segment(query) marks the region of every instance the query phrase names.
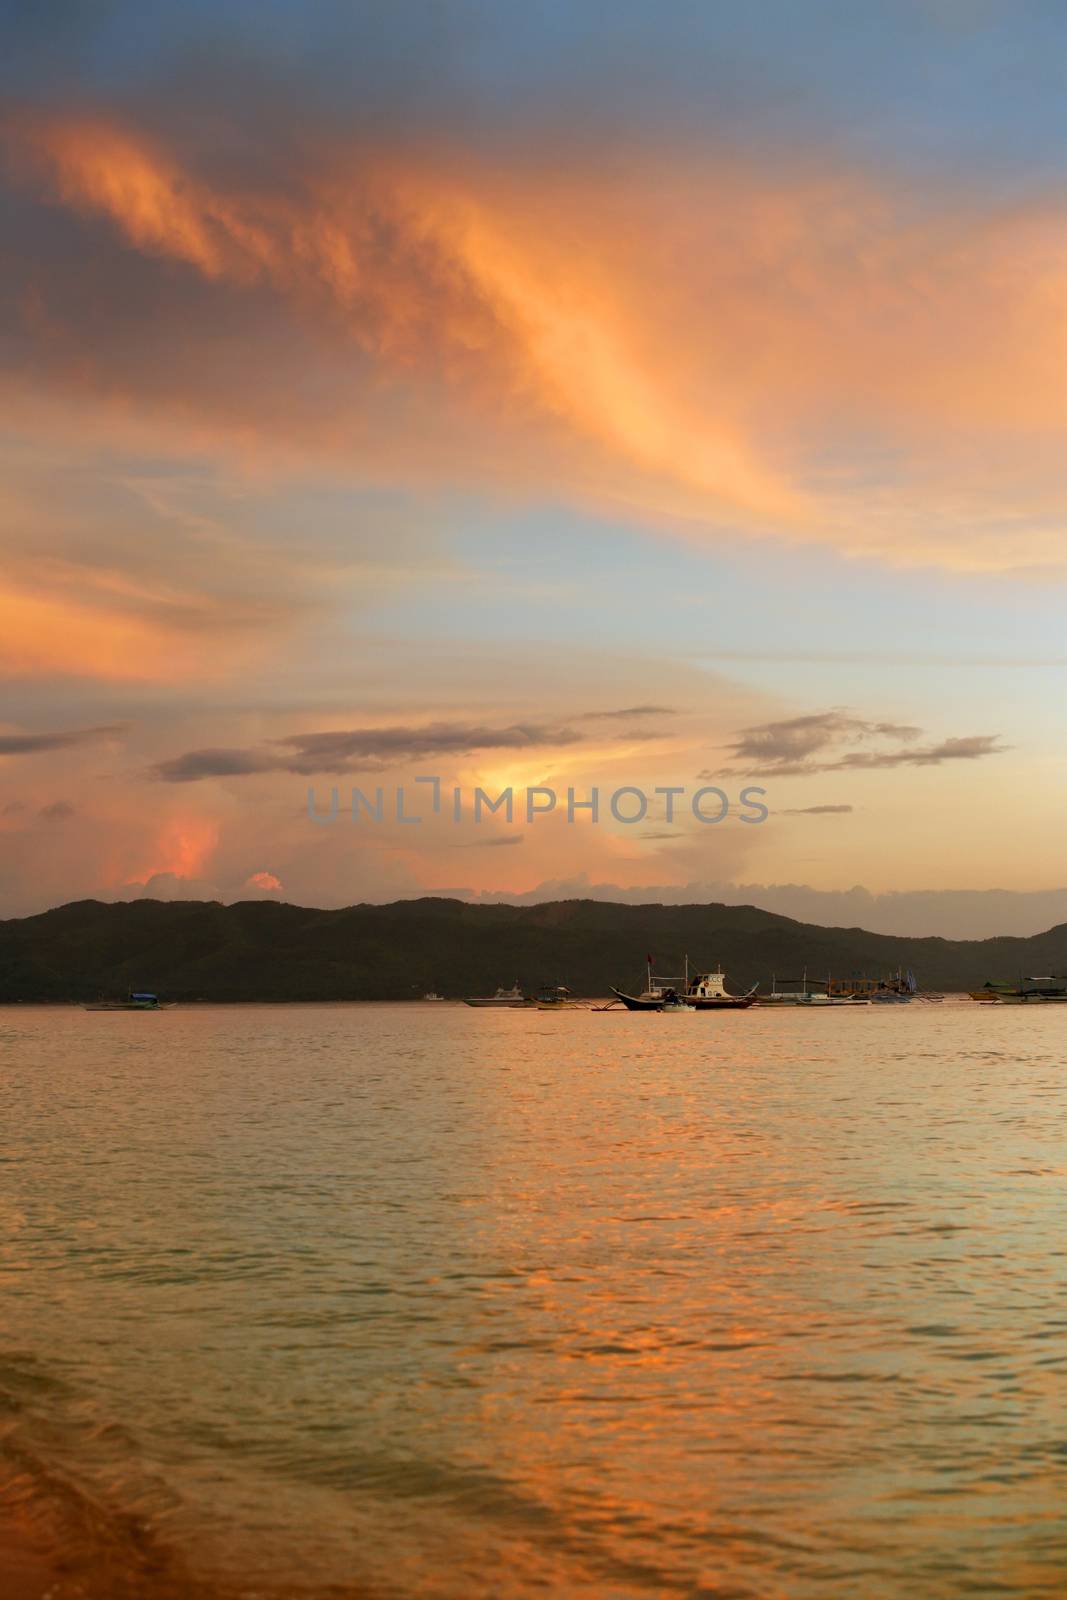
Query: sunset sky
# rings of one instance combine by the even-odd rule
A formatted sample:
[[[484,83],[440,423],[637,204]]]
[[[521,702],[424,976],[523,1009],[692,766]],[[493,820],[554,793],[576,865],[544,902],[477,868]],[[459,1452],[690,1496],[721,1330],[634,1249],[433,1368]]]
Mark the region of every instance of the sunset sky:
[[[5,26],[0,115],[0,462],[0,917],[83,898],[274,898],[326,906],[420,894],[749,901],[813,920],[962,937],[1033,931],[1067,918],[1064,600],[1067,596],[1067,9],[1056,0],[766,0],[746,8],[697,0],[651,3],[129,4],[41,5]],[[762,826],[666,818],[659,802],[639,826],[551,818],[318,826],[307,819],[306,792],[400,786],[427,772],[459,786],[598,788],[759,784],[772,814]]]

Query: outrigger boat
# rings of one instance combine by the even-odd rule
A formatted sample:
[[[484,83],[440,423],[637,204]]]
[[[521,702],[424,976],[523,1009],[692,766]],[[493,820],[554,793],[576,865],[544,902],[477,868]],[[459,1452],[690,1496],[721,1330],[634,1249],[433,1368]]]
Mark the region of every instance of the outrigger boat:
[[[612,992],[628,1011],[662,1012],[666,991],[658,991],[654,997],[643,994],[638,996],[630,995],[618,990],[612,986]]]
[[[897,973],[874,979],[858,973],[848,978],[828,978],[826,991],[833,997],[882,1004],[900,1004],[915,1001],[928,1004],[943,1002],[943,994],[920,992],[914,971],[898,969]]]
[[[571,991],[562,985],[543,985],[539,993],[536,1004],[539,1010],[555,1011],[567,1008],[575,1008],[575,1003],[571,995]]]
[[[986,983],[980,990],[970,991],[970,998],[981,1003],[994,1003],[1000,1000],[1004,994],[1011,994],[1016,993],[1009,984],[996,984],[988,979]]]
[[[84,1005],[85,1010],[93,1012],[134,1011],[158,1011],[172,1008],[175,1002],[163,1004],[154,993],[130,991],[125,1000],[102,1000]]]
[[[640,995],[629,995],[613,987],[612,992],[629,1011],[682,1011],[720,1009],[747,1009],[755,1000],[755,985],[746,995],[734,996],[726,992],[724,975],[720,968],[711,973],[696,974],[690,981],[687,956],[685,960],[685,973],[681,979],[655,978],[652,957],[647,957],[647,986]]]
[[[1067,988],[1024,988],[1021,978],[1018,987],[1013,988],[1009,985],[988,982],[981,991],[971,991],[971,997],[983,1003],[1015,1004],[1034,1003],[1067,1003]],[[1030,985],[1064,984],[1063,976],[1047,976],[1043,977],[1031,977],[1025,981]]]
[[[769,994],[755,996],[756,1005],[782,1007],[788,1006],[833,1007],[868,1004],[868,997],[845,993],[833,992],[831,980],[808,980],[806,969],[801,979],[785,978],[782,984],[798,986],[779,989],[776,975],[772,977],[772,986]]]
[[[659,1012],[663,1010],[665,1001],[669,996],[673,999],[677,997],[677,989],[674,981],[658,980],[654,976],[652,956],[646,956],[647,981],[645,990],[638,995],[627,994],[612,986],[612,993],[620,1000],[627,1010],[640,1011]]]

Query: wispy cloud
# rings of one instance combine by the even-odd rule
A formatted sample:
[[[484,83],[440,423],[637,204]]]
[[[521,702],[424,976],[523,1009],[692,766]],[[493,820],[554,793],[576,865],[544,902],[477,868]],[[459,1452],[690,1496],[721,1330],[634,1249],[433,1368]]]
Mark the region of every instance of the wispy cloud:
[[[1005,752],[1009,748],[1002,743],[997,735],[973,735],[961,737],[951,737],[932,744],[910,749],[882,752],[852,752],[830,766],[829,770],[840,770],[850,768],[891,768],[905,765],[918,766],[939,765],[947,761],[970,761]]]
[[[312,775],[320,773],[341,774],[383,770],[405,761],[445,754],[460,755],[482,750],[521,750],[562,746],[581,742],[582,734],[564,726],[518,724],[497,728],[481,725],[437,723],[422,727],[398,726],[305,733],[287,736],[258,749],[210,748],[190,751],[156,764],[154,774],[166,782],[190,782],[212,777],[229,778],[272,772]]]
[[[126,731],[122,725],[116,724],[77,730],[37,734],[0,734],[0,756],[27,755],[64,749],[118,737]]]
[[[855,807],[850,804],[826,804],[800,808],[787,808],[783,811],[782,815],[836,815],[853,813]]]
[[[622,720],[644,716],[673,716],[677,714],[674,708],[651,704],[644,704],[625,708],[584,712],[579,720]]]
[[[511,847],[520,845],[524,839],[524,833],[498,836],[461,842],[458,848],[492,848]]]
[[[207,778],[226,778],[241,777],[287,769],[277,756],[268,751],[259,752],[245,749],[216,747],[195,750],[158,763],[153,770],[156,776],[167,782],[192,782]]]
[[[922,730],[910,725],[868,721],[838,709],[791,718],[773,721],[743,729],[730,748],[739,760],[757,763],[764,769],[786,766],[793,767],[834,744],[881,737],[909,740],[917,738]]]
[[[954,761],[974,761],[1007,750],[998,735],[981,734],[947,738],[919,745],[922,729],[909,724],[864,719],[844,710],[831,710],[742,728],[736,740],[728,747],[736,764],[727,771],[762,776],[800,776],[837,771],[932,766]],[[710,771],[699,774],[703,779],[715,776]],[[832,759],[827,758],[832,751],[843,751]]]
[[[571,497],[640,505],[664,526],[740,525],[746,533],[824,542],[891,562],[992,570],[1063,563],[1064,472],[1045,442],[1060,424],[1067,390],[1050,328],[1066,308],[1060,268],[1067,212],[1055,199],[1001,205],[930,179],[911,185],[810,152],[769,161],[659,149],[607,171],[595,152],[560,171],[550,152],[516,165],[441,142],[436,148],[310,131],[296,160],[258,171],[224,167],[167,122],[163,107],[153,127],[103,110],[76,118],[37,111],[9,117],[5,131],[28,201],[56,207],[115,270],[98,318],[88,325],[65,275],[47,258],[53,225],[35,214],[10,293],[23,310],[16,332],[24,388],[94,395],[126,420],[143,409],[241,452],[253,437],[268,460],[281,451],[440,479],[476,457],[480,481],[531,485],[552,478]],[[404,391],[404,423],[366,399],[384,380]],[[136,305],[151,306],[151,364],[127,319]],[[312,361],[321,381],[291,386],[278,406],[279,375]],[[263,327],[270,326],[271,383],[261,382]],[[157,342],[180,337],[161,364]],[[477,453],[455,446],[477,435]]]

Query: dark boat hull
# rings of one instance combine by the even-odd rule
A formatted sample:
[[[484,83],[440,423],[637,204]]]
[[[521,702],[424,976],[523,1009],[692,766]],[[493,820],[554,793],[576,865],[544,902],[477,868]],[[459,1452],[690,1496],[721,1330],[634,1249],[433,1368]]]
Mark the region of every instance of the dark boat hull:
[[[686,1003],[697,1010],[717,1010],[724,1009],[729,1010],[746,1009],[754,1004],[755,995],[717,998],[697,998],[687,997]]]
[[[612,987],[612,991],[628,1010],[635,1011],[645,1011],[654,1012],[663,1010],[663,1000],[645,1000],[641,998],[628,995]]]
[[[175,1002],[159,1003],[151,1005],[128,1002],[99,1002],[84,1005],[83,1009],[90,1012],[155,1012],[173,1008]]]

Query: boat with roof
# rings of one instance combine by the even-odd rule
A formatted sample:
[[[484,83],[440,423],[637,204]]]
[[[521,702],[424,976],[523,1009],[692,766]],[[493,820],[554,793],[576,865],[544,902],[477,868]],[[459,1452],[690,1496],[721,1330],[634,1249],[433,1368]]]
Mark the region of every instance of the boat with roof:
[[[984,1003],[1011,1004],[1032,1004],[1067,1003],[1067,978],[1061,976],[1035,976],[1024,980],[1020,978],[1017,986],[987,982],[982,989],[970,992],[972,998]]]
[[[704,1010],[731,1010],[746,1009],[754,1003],[756,985],[744,995],[731,995],[725,987],[725,976],[721,969],[690,975],[687,955],[682,977],[667,978],[655,974],[653,956],[646,956],[646,988],[635,996],[612,987],[612,992],[627,1010],[638,1011],[674,1012]]]
[[[835,988],[831,979],[821,980],[809,979],[806,968],[800,978],[780,978],[773,974],[770,993],[755,995],[755,1001],[758,1006],[777,1008],[797,1006],[816,1007],[820,1008],[865,1005],[869,998]]]
[[[576,1009],[577,1005],[572,996],[571,992],[566,986],[558,984],[554,985],[549,984],[540,986],[536,1004],[538,1010],[558,1011],[565,1009]]]
[[[696,974],[688,984],[685,996],[686,1004],[696,1010],[726,1010],[747,1009],[755,1003],[757,984],[741,995],[730,994],[726,989],[724,973],[720,967],[713,972]]]
[[[102,1000],[84,1005],[85,1010],[95,1012],[118,1011],[158,1011],[173,1008],[174,1002],[162,1003],[156,994],[145,991],[130,991],[124,1000]]]
[[[505,1008],[513,1008],[524,1007],[529,1003],[517,981],[508,989],[499,986],[492,997],[466,997],[465,1002],[468,1006],[484,1008],[488,1007]]]

